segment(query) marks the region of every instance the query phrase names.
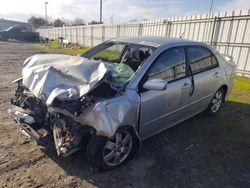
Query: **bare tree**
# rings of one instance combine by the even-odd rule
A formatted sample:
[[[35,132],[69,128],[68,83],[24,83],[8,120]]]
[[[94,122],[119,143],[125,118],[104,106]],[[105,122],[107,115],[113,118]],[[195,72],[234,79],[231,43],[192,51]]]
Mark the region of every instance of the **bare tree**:
[[[77,17],[71,22],[72,27],[73,26],[84,25],[86,25],[86,23],[84,19]]]

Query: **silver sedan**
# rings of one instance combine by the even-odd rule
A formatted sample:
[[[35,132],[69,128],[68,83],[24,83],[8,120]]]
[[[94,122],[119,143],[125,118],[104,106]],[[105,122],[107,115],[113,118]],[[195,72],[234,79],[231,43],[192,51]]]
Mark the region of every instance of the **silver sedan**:
[[[78,56],[52,54],[48,55],[35,55],[25,60],[23,67],[23,77],[14,81],[18,86],[15,97],[11,98],[11,105],[8,112],[12,118],[19,122],[20,130],[32,138],[40,145],[51,144],[44,139],[53,140],[58,155],[67,156],[86,146],[86,155],[93,165],[100,168],[111,169],[127,162],[141,145],[141,141],[168,128],[202,112],[212,115],[217,113],[231,91],[236,67],[231,57],[221,55],[212,47],[206,44],[182,39],[176,39],[164,37],[126,37],[107,41]],[[46,134],[41,135],[35,129],[46,129]]]

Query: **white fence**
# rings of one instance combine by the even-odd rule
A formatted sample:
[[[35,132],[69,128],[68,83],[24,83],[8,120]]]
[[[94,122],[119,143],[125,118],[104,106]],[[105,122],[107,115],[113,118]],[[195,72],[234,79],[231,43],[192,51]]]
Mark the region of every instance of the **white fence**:
[[[59,37],[63,37],[67,39],[72,43],[78,43],[83,45],[92,47],[106,40],[118,37],[127,36],[158,36],[179,37],[208,43],[216,47],[221,53],[229,55],[233,57],[237,65],[237,72],[243,74],[250,75],[250,25],[249,21],[250,17],[250,10],[245,11],[241,11],[219,12],[210,14],[204,14],[169,18],[165,19],[150,20],[139,22],[128,22],[112,25],[104,24],[106,25],[93,25],[51,28],[37,29],[41,36],[56,40]]]

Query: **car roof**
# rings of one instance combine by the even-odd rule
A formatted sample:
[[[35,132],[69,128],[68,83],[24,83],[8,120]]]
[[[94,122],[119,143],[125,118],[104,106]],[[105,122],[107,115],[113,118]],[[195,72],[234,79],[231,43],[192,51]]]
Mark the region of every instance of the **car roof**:
[[[173,38],[162,36],[134,36],[132,37],[125,37],[117,38],[110,41],[112,41],[132,43],[145,45],[154,47],[158,47],[166,44],[183,43],[195,43],[200,44],[200,42],[197,42],[185,39],[179,38]]]

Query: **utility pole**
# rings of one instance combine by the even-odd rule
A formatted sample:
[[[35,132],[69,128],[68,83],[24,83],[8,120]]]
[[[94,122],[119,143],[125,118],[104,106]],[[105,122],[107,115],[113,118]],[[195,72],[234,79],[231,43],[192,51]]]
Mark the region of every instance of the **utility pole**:
[[[102,22],[102,0],[100,0],[100,25]]]
[[[210,17],[212,10],[213,4],[213,0],[211,0],[210,8],[209,13],[209,17]]]
[[[46,27],[48,25],[47,12],[47,6],[48,2],[45,2],[45,13],[46,23]]]
[[[113,23],[114,15],[112,14],[111,18],[110,16],[110,21],[113,26]]]

